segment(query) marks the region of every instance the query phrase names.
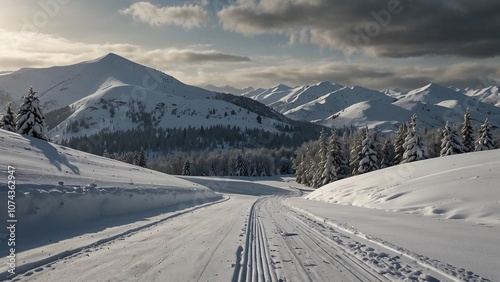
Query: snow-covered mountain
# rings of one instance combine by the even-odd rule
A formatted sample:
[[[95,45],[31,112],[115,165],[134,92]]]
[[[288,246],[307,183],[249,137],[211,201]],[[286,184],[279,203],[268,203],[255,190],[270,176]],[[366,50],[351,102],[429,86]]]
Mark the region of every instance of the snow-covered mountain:
[[[376,127],[381,130],[395,131],[399,123],[408,121],[413,114],[417,114],[421,123],[429,128],[441,127],[448,121],[453,124],[461,124],[466,108],[470,109],[474,124],[479,126],[487,117],[494,126],[500,127],[500,103],[498,87],[490,87],[466,92],[449,88],[433,83],[417,89],[409,91],[398,89],[389,89],[382,92],[357,86],[349,87],[329,82],[322,82],[317,84],[294,87],[280,85],[258,92],[252,91],[242,94],[265,104],[292,119],[308,121],[328,126],[342,127],[346,125],[361,126]]]
[[[471,89],[468,89],[464,91],[465,94],[471,97],[477,98],[479,100],[485,103],[487,103],[493,105],[497,107],[500,107],[500,88],[497,86],[491,86],[484,88],[475,90]]]
[[[284,127],[284,117],[279,121],[269,117],[266,111],[270,112],[263,104],[259,114],[247,109],[243,102],[237,105],[211,91],[185,84],[170,76],[157,70],[138,64],[111,53],[98,59],[73,65],[40,69],[26,68],[0,76],[0,91],[4,103],[9,100],[18,102],[31,85],[37,91],[45,112],[50,129],[49,136],[54,142],[105,132],[121,132],[129,130],[142,130],[149,127],[160,128],[207,128],[211,126],[234,127],[245,129],[260,129],[273,133],[279,133],[278,127]]]
[[[229,85],[221,86],[223,87],[213,85],[211,84],[207,84],[209,85],[202,86],[202,88],[215,92],[226,93],[236,95],[241,95],[241,94],[256,90],[252,87],[251,86],[241,89],[236,88]]]

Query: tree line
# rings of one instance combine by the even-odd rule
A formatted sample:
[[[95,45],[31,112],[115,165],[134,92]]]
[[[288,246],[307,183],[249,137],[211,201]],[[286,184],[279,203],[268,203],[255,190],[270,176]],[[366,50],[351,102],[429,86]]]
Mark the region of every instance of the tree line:
[[[344,178],[369,172],[396,165],[432,158],[477,151],[491,150],[497,148],[499,143],[488,120],[484,122],[476,135],[472,125],[470,113],[468,109],[464,116],[464,121],[459,131],[447,122],[442,129],[428,130],[426,127],[423,131],[419,129],[415,114],[408,123],[401,124],[396,134],[389,134],[385,136],[375,130],[370,130],[366,127],[356,131],[345,130],[341,137],[334,128],[329,136],[323,131],[318,140],[305,143],[295,152],[295,158],[293,162],[293,167],[296,171],[296,182],[316,188]]]

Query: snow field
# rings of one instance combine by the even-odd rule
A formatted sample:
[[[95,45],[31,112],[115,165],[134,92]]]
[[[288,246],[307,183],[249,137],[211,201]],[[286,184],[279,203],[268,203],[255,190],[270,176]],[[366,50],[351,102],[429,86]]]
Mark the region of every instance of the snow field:
[[[491,151],[471,153],[444,157],[401,165],[331,183],[306,196],[307,199],[339,204],[352,205],[360,207],[403,212],[419,214],[446,219],[455,219],[471,221],[475,223],[489,225],[500,225],[500,176],[497,172],[500,168],[500,149]]]

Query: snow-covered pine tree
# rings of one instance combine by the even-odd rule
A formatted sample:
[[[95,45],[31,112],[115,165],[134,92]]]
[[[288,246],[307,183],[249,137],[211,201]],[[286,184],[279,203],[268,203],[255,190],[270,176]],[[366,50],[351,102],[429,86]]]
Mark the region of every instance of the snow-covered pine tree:
[[[464,153],[465,148],[460,138],[454,128],[451,127],[447,121],[445,126],[443,130],[443,137],[441,140],[441,146],[440,155],[441,157],[451,155]]]
[[[125,162],[127,161],[127,156],[124,151],[120,156],[119,159],[120,161]]]
[[[405,149],[403,145],[405,142],[406,136],[408,131],[408,127],[406,123],[402,123],[404,124],[401,124],[398,130],[395,142],[394,147],[395,154],[393,164],[396,165],[401,163],[402,162]]]
[[[296,177],[296,182],[300,184],[305,184],[305,153],[306,148],[304,145],[300,148],[295,151],[296,156],[293,161],[293,168],[295,169]]]
[[[189,160],[186,160],[183,166],[182,173],[183,176],[190,176],[191,174],[191,170],[190,165],[191,167]]]
[[[491,129],[491,126],[487,118],[480,129],[478,139],[476,140],[476,144],[475,151],[480,151],[491,150],[495,148],[494,139],[495,141],[494,135]]]
[[[378,170],[380,161],[377,151],[377,145],[373,137],[373,134],[369,133],[367,127],[366,129],[367,133],[365,138],[362,142],[362,148],[361,155],[363,156],[359,163],[358,173],[361,174],[373,171]]]
[[[320,170],[320,179],[318,185],[318,187],[325,185],[329,183],[337,180],[337,173],[338,169],[335,162],[334,157],[334,150],[336,144],[331,142],[332,138],[331,136],[327,146],[326,141],[326,136],[322,130],[322,135],[320,138],[320,151],[319,151],[321,159]],[[333,129],[332,134],[335,134],[335,131]]]
[[[419,132],[417,125],[417,116],[414,114],[411,119],[411,122],[403,146],[405,150],[401,164],[402,163],[407,163],[426,159],[429,157],[427,147],[424,141]]]
[[[464,146],[465,150],[465,152],[473,152],[475,149],[474,134],[474,130],[472,125],[470,112],[468,108],[465,114],[464,115],[464,122],[461,130],[462,142]]]
[[[3,117],[1,122],[0,123],[0,128],[1,128],[8,131],[15,132],[16,130],[15,114],[12,112],[11,108],[11,104],[9,103],[7,107],[7,111],[5,115]]]
[[[305,174],[305,180],[304,185],[311,187],[315,186],[314,185],[314,180],[317,173],[318,162],[317,158],[319,149],[319,141],[315,141],[313,142],[308,143],[306,153],[306,157],[304,163],[305,171],[304,176]]]
[[[384,143],[383,147],[382,148],[382,158],[380,166],[380,168],[386,168],[391,166],[394,164],[395,152],[394,145],[392,144],[390,139],[388,137]]]
[[[248,176],[247,168],[242,156],[241,153],[237,155],[236,164],[234,170],[234,175],[237,176]]]
[[[133,158],[133,162],[132,164],[137,166],[139,165],[139,161],[140,159],[139,155],[137,151],[135,151],[134,154]]]
[[[143,147],[142,146],[139,154],[139,163],[138,165],[142,167],[147,168],[147,161]]]
[[[318,153],[315,159],[315,172],[313,180],[313,188],[317,188],[323,185],[324,182],[329,183],[330,179],[328,174],[324,174],[325,169],[328,156],[327,152],[326,135],[323,129],[318,140],[319,144],[319,148]]]
[[[28,95],[23,97],[24,100],[18,112],[17,120],[18,120],[16,129],[17,133],[23,134],[45,140],[49,140],[47,136],[47,127],[45,122],[45,118],[42,111],[39,99],[36,97],[36,93],[31,86],[29,89]]]
[[[355,134],[355,138],[353,147],[350,154],[351,159],[350,160],[350,165],[351,175],[358,175],[359,164],[363,157],[362,152],[362,145],[363,141],[366,137],[367,133],[366,129],[362,128],[359,132]]]
[[[332,134],[329,141],[328,150],[332,155],[336,170],[336,178],[333,180],[338,180],[346,178],[350,176],[350,171],[349,162],[347,154],[345,150],[345,146],[341,143],[337,135],[336,128],[332,128]]]
[[[107,149],[108,148],[105,148],[103,153],[103,157],[108,158],[110,158],[110,155]]]

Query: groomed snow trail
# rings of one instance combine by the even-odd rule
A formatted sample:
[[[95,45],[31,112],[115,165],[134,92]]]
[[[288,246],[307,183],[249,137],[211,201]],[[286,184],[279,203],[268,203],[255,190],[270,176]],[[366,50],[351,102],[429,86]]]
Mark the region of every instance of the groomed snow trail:
[[[235,269],[234,282],[279,281],[415,281],[490,281],[472,273],[455,269],[448,264],[445,269],[440,269],[430,264],[426,264],[421,261],[395,249],[388,244],[384,245],[355,230],[325,223],[323,219],[315,215],[300,210],[287,204],[284,200],[289,197],[301,195],[300,191],[289,195],[271,196],[258,199],[252,207],[248,224],[246,243],[239,251],[241,265]]]
[[[243,254],[241,268],[234,270],[238,272],[236,281],[359,281],[387,281],[388,279],[372,271],[370,268],[353,256],[346,255],[344,251],[323,235],[315,230],[310,228],[303,222],[292,211],[282,204],[284,196],[272,196],[258,199],[252,208],[249,220],[245,247],[247,251]]]

